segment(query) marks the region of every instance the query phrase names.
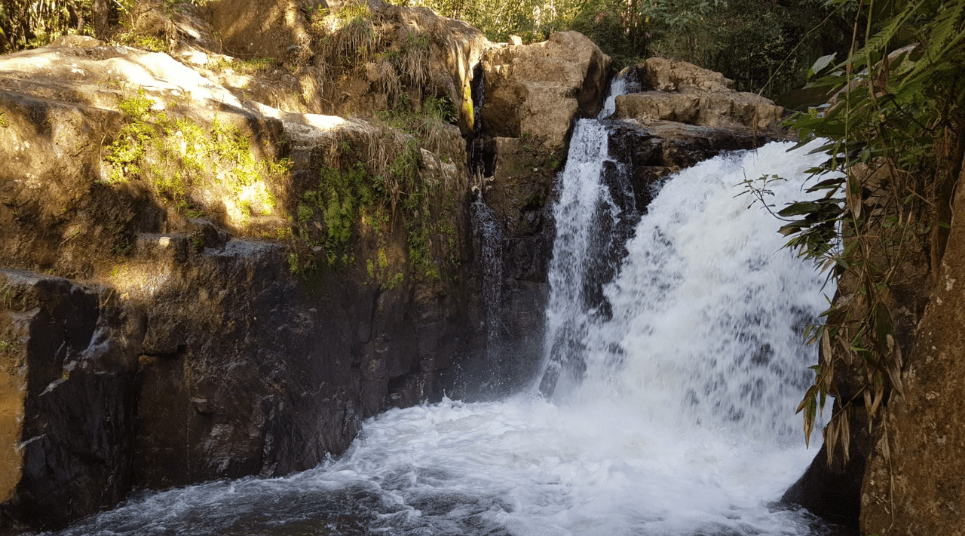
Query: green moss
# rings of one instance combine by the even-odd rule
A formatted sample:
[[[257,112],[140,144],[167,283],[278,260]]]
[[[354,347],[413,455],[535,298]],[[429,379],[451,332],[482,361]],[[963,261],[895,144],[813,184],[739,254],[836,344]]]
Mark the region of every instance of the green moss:
[[[210,68],[219,71],[232,70],[238,73],[247,74],[252,74],[268,72],[275,68],[275,58],[255,58],[246,60],[223,58],[207,66]]]
[[[366,236],[374,238],[379,248],[376,258],[366,260],[364,266],[370,281],[377,282],[384,288],[393,288],[406,280],[405,272],[391,268],[384,248],[395,225],[402,225],[407,237],[406,264],[417,273],[436,280],[441,279],[441,266],[447,262],[455,263],[455,255],[444,251],[455,247],[455,226],[447,219],[456,211],[453,196],[446,196],[441,185],[425,181],[419,173],[419,141],[412,137],[399,137],[402,146],[384,145],[395,150],[381,163],[346,143],[338,143],[331,152],[339,157],[319,171],[317,184],[303,194],[297,209],[298,240],[308,246],[323,246],[327,268],[340,269],[355,261],[353,255],[363,228]],[[318,269],[307,259],[301,256],[299,270]]]
[[[7,355],[12,356],[18,352],[23,348],[23,344],[19,341],[3,339],[0,339],[0,355]]]
[[[107,150],[104,159],[110,166],[109,182],[123,183],[133,180],[144,180],[160,198],[180,209],[198,210],[192,193],[201,188],[212,190],[219,194],[229,212],[229,220],[243,227],[247,225],[252,215],[270,215],[277,203],[266,183],[266,179],[281,177],[288,173],[290,162],[283,159],[255,158],[250,138],[233,125],[214,119],[208,127],[185,118],[171,119],[164,111],[154,111],[155,102],[140,91],[121,100],[117,106],[125,114],[125,124]]]

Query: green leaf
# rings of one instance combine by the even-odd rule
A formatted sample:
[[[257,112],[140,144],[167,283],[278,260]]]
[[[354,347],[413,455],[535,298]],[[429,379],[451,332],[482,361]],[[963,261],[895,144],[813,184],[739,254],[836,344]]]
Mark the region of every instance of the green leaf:
[[[835,53],[818,58],[807,72],[807,78],[809,79],[815,76],[823,75],[828,68],[833,65],[836,54]]]
[[[821,209],[821,205],[819,202],[807,201],[802,202],[798,202],[790,204],[776,214],[782,217],[787,217],[811,214],[817,212]]]

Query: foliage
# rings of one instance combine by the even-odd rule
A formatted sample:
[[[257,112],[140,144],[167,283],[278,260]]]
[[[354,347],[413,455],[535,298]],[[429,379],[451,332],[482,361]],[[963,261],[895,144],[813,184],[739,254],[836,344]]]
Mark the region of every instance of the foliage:
[[[111,166],[110,182],[124,183],[134,180],[144,180],[159,197],[173,203],[178,210],[187,210],[201,202],[192,197],[193,191],[203,188],[219,192],[229,215],[241,213],[234,223],[245,223],[252,215],[271,215],[276,201],[267,187],[266,180],[288,174],[289,161],[256,157],[249,137],[243,134],[233,125],[214,119],[208,128],[185,118],[172,119],[163,111],[155,110],[156,103],[141,92],[120,100],[118,107],[125,115],[125,124],[107,150],[104,159]]]
[[[375,121],[406,133],[418,141],[420,146],[439,154],[443,144],[446,125],[455,121],[456,115],[452,101],[447,97],[430,97],[424,99],[421,107],[417,109],[413,108],[405,97],[398,107],[388,110],[375,112]]]
[[[390,135],[379,144],[364,143],[360,147],[344,142],[332,145],[327,155],[327,164],[320,170],[317,184],[303,193],[297,209],[298,229],[297,241],[324,249],[327,267],[337,269],[346,267],[355,261],[354,253],[362,235],[375,240],[379,253],[377,258],[366,260],[366,269],[370,279],[379,281],[383,288],[392,289],[404,280],[402,272],[390,270],[385,248],[389,237],[400,224],[408,239],[407,257],[410,265],[418,272],[431,279],[440,279],[442,263],[454,261],[443,253],[454,248],[455,229],[446,221],[455,211],[455,201],[441,183],[424,179],[419,170],[420,140],[409,135],[386,129]],[[296,257],[291,267],[293,271],[309,272],[326,267],[316,265],[309,254]]]
[[[366,261],[367,272],[370,279],[383,281],[380,287],[384,290],[390,290],[404,282],[404,274],[400,272],[391,273],[390,266],[386,252],[384,248],[379,248],[375,262],[371,259]]]
[[[909,333],[915,326],[900,324],[897,294],[925,283],[909,267],[921,260],[936,272],[947,240],[951,196],[965,156],[965,82],[960,75],[965,65],[965,0],[938,3],[928,0],[899,0],[883,8],[872,3],[864,8],[865,26],[855,25],[852,50],[843,62],[835,63],[826,57],[814,65],[811,85],[837,92],[831,106],[822,114],[816,110],[796,116],[791,123],[801,136],[802,144],[817,137],[826,140],[818,150],[827,157],[814,171],[817,182],[808,189],[825,194],[819,201],[792,203],[777,214],[789,220],[781,231],[790,236],[788,245],[826,269],[852,294],[838,298],[825,314],[826,324],[809,330],[810,342],[821,344],[821,360],[815,367],[815,381],[800,404],[807,438],[829,395],[838,396],[838,405],[824,431],[830,458],[838,444],[847,460],[850,423],[854,408],[864,405],[870,424],[880,407],[902,392],[902,333]],[[851,393],[841,393],[838,386],[849,371],[858,371],[857,386]],[[914,48],[888,53],[911,37],[919,44]]]
[[[275,60],[272,58],[254,58],[246,60],[226,57],[223,57],[207,66],[213,70],[223,71],[229,69],[242,74],[252,74],[271,71],[275,66]]]
[[[41,46],[60,36],[75,33],[93,35],[93,28],[89,25],[92,18],[93,0],[54,0],[42,1],[20,0],[6,0],[0,4],[0,53]]]
[[[483,31],[489,39],[496,41],[507,41],[510,35],[520,36],[526,43],[545,39],[552,31],[565,30],[569,24],[579,11],[582,1],[578,0],[478,0],[470,2],[463,0],[404,0],[401,5],[429,7],[443,16],[463,20]]]
[[[605,52],[612,57],[617,69],[644,61],[650,52],[652,19],[639,12],[641,1],[627,2],[620,0],[593,0],[583,4],[583,9],[579,10],[568,24],[567,28],[583,33],[596,43]]]
[[[321,66],[323,100],[338,100],[341,95],[327,95],[326,91],[337,88],[336,80],[346,73],[355,71],[356,76],[361,75],[373,82],[379,93],[387,96],[387,102],[377,106],[381,108],[409,107],[410,99],[417,104],[425,97],[433,97],[437,94],[448,96],[449,87],[433,87],[430,65],[444,63],[443,52],[449,49],[449,43],[433,41],[441,38],[419,28],[405,26],[398,28],[381,13],[371,11],[365,2],[353,0],[336,9],[321,9],[313,15],[310,29],[312,45],[318,59],[317,65]]]
[[[157,51],[165,51],[168,43],[156,36],[137,35],[131,28],[136,9],[139,4],[137,0],[21,0],[4,0],[0,5],[0,54],[20,50],[44,46],[59,37],[72,34],[94,36],[103,39],[113,38],[117,43]],[[210,0],[159,0],[153,3],[169,11],[175,9],[184,4],[203,5]],[[95,27],[97,18],[101,18],[110,26],[126,26],[126,31],[115,34],[108,28],[102,29],[103,35],[98,35]]]
[[[830,52],[845,53],[849,44],[847,40],[857,3],[849,0],[830,3],[820,0],[806,0],[799,2],[760,2],[753,0],[687,0],[681,1],[660,0],[645,4],[647,10],[641,15],[650,21],[651,49],[654,54],[684,60],[721,72],[735,81],[736,90],[762,92],[771,96],[780,95],[803,84],[806,70],[817,58]]]
[[[441,15],[464,20],[483,31],[493,41],[507,41],[510,35],[520,35],[525,43],[545,39],[553,31],[574,30],[585,34],[611,56],[617,69],[637,63],[653,55],[671,57],[720,71],[736,81],[737,90],[761,92],[771,96],[780,95],[803,84],[806,70],[818,57],[832,52],[845,53],[858,2],[854,0],[828,2],[819,0],[760,2],[756,0],[483,0],[476,2],[461,0],[402,0],[402,4],[430,7]]]

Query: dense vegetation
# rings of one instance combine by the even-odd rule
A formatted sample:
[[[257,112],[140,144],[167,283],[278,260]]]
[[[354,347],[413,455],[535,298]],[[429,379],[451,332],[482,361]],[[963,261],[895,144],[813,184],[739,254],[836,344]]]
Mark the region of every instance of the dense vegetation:
[[[718,71],[735,80],[738,90],[762,91],[769,96],[778,96],[803,85],[806,69],[819,57],[835,51],[845,55],[850,43],[851,27],[857,12],[857,0],[829,3],[824,0],[781,0],[762,2],[758,0],[477,0],[393,0],[399,4],[428,6],[444,16],[461,19],[483,30],[491,40],[504,41],[514,34],[529,42],[545,39],[554,30],[576,30],[588,35],[622,67],[653,55],[680,58]],[[138,3],[134,0],[10,0],[0,4],[0,53],[43,45],[61,35],[76,33],[125,40],[124,25]],[[180,2],[200,3],[206,0],[156,0],[169,7]],[[109,26],[121,31],[108,31]]]
[[[836,407],[824,433],[831,456],[837,444],[847,459],[851,421],[873,419],[881,407],[902,394],[903,344],[907,352],[927,290],[934,283],[948,237],[952,199],[965,155],[965,27],[965,0],[896,0],[892,2],[863,4],[854,28],[850,53],[841,63],[825,57],[814,66],[812,85],[835,93],[831,106],[822,114],[815,110],[799,116],[792,121],[805,143],[814,137],[827,140],[819,150],[828,157],[816,170],[811,191],[824,193],[821,200],[791,204],[777,214],[789,220],[782,231],[791,237],[789,245],[820,264],[838,281],[841,296],[826,313],[827,324],[815,330],[811,340],[823,348],[814,383],[801,403],[807,435],[829,394],[837,397]],[[886,425],[878,420],[881,433],[887,434]]]
[[[0,4],[0,54],[13,51],[44,46],[60,36],[75,34],[93,36],[103,39],[112,39],[121,43],[155,49],[150,42],[137,42],[131,28],[131,23],[138,11],[158,6],[170,9],[184,3],[203,4],[209,0],[152,0],[148,1],[130,0],[3,0]]]
[[[446,16],[463,19],[484,31],[491,40],[504,41],[511,35],[518,35],[525,41],[538,41],[557,30],[577,30],[591,38],[622,67],[654,55],[677,58],[716,70],[735,80],[737,89],[777,96],[803,85],[807,68],[819,57],[832,52],[846,53],[850,43],[851,27],[857,12],[857,1],[827,3],[823,0],[778,1],[742,0],[480,0],[472,3],[462,0],[401,0],[411,5],[425,5]]]

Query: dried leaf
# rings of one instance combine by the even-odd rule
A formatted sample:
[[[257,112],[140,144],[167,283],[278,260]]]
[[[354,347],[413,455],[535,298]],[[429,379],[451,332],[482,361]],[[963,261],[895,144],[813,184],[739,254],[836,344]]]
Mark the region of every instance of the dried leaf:
[[[831,362],[832,351],[829,330],[825,328],[822,330],[821,343],[821,351],[822,355],[821,358],[823,362],[827,363]]]
[[[893,359],[896,366],[899,370],[903,367],[903,357],[900,345],[894,343],[893,354]]]
[[[862,202],[860,195],[860,187],[855,188],[850,183],[849,186],[846,190],[846,204],[849,210],[852,214],[855,221],[859,220],[861,216]]]
[[[837,440],[836,433],[837,435],[836,422],[834,418],[830,424],[824,428],[824,436],[828,454],[828,462],[831,463]]]
[[[813,430],[816,410],[816,403],[812,394],[812,396],[806,399],[804,421],[804,429],[806,446],[809,446],[810,436]]]
[[[795,412],[796,413],[800,413],[806,406],[809,400],[813,399],[817,391],[818,387],[817,385],[812,385],[808,390],[805,395]]]
[[[884,397],[884,382],[881,381],[880,374],[876,373],[876,380],[874,383],[874,392],[873,401],[869,411],[869,418],[874,416]]]
[[[842,411],[840,418],[840,438],[843,455],[843,461],[846,465],[849,459],[850,435],[850,424],[847,412]]]

